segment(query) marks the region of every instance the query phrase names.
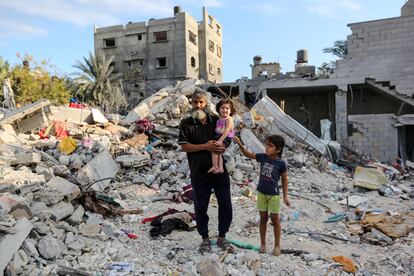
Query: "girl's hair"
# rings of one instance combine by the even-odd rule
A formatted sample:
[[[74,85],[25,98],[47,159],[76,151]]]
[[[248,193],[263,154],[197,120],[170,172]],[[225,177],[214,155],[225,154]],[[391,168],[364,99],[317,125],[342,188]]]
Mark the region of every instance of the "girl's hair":
[[[233,116],[236,112],[233,102],[229,99],[223,99],[219,101],[216,106],[216,110],[219,115],[220,113],[220,109],[223,104],[229,104],[230,106],[230,116]]]
[[[280,150],[279,154],[279,158],[282,158],[283,150],[285,145],[285,141],[283,137],[279,135],[271,135],[267,137],[266,140],[274,145]]]

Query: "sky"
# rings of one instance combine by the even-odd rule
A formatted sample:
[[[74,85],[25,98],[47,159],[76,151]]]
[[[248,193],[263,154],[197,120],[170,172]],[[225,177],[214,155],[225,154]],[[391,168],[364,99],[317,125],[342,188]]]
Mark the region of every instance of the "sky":
[[[94,26],[100,27],[126,23],[146,21],[150,18],[173,17],[173,7],[177,5],[200,21],[202,17],[202,7],[206,6],[209,12],[223,25],[223,73],[225,82],[234,81],[243,76],[251,76],[251,63],[254,55],[261,55],[264,62],[279,62],[283,72],[294,70],[297,49],[307,49],[309,53],[309,63],[318,67],[323,62],[334,60],[333,56],[323,53],[323,49],[332,45],[335,40],[344,40],[351,32],[347,24],[352,23],[400,16],[400,9],[406,0],[258,0],[254,1],[230,0],[107,0],[0,0],[0,55],[12,64],[20,62],[16,55],[30,54],[37,60],[47,60],[56,67],[61,75],[70,75],[76,72],[74,64],[93,51],[93,32]]]

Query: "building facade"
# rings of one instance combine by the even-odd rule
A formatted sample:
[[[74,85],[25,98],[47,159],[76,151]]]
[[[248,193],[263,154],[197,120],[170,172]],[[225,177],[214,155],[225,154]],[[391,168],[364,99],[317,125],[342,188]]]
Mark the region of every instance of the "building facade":
[[[95,53],[103,52],[106,57],[114,56],[112,65],[115,73],[122,79],[124,90],[126,94],[132,102],[155,92],[160,89],[177,81],[190,78],[201,79],[211,83],[222,82],[223,78],[222,53],[222,25],[203,7],[203,17],[200,23],[186,12],[182,12],[180,7],[174,7],[174,17],[162,19],[151,19],[147,22],[130,23],[123,25],[95,28],[94,33],[94,43]]]

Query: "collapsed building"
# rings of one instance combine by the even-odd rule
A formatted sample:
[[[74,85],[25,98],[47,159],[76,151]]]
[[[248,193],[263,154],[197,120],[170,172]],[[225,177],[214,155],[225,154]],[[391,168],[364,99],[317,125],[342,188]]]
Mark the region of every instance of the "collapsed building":
[[[144,100],[124,117],[119,114],[103,114],[97,108],[54,106],[46,99],[13,110],[9,109],[0,110],[3,116],[0,122],[0,271],[7,275],[187,275],[325,275],[329,274],[342,275],[341,271],[366,275],[389,275],[396,271],[408,276],[413,267],[414,205],[414,187],[411,174],[372,160],[352,170],[335,165],[327,159],[325,145],[314,135],[285,113],[266,96],[253,106],[258,112],[254,115],[236,99],[238,113],[234,121],[240,121],[240,138],[251,151],[264,152],[263,140],[266,135],[280,131],[287,140],[283,155],[289,166],[289,192],[293,205],[282,212],[283,234],[282,256],[259,254],[258,218],[254,196],[254,190],[258,182],[259,164],[242,156],[237,146],[232,144],[225,153],[226,166],[230,176],[234,219],[227,238],[238,248],[234,254],[223,253],[219,247],[213,245],[213,252],[205,255],[197,253],[200,237],[194,229],[191,184],[188,160],[177,142],[180,120],[186,116],[191,106],[189,97],[197,90],[196,80],[186,80],[174,86],[165,87]],[[212,194],[209,215],[213,230],[218,223],[217,200]],[[210,110],[220,99],[208,93]]]
[[[348,53],[345,58],[336,62],[335,72],[325,79],[315,77],[315,68],[307,65],[307,53],[298,51],[298,58],[294,73],[281,74],[277,63],[261,64],[261,57],[255,57],[252,69],[252,79],[214,85],[206,85],[204,88],[212,92],[219,88],[229,94],[238,95],[247,105],[251,105],[260,98],[266,95],[276,102],[281,109],[320,138],[324,128],[329,127],[330,138],[365,155],[370,155],[382,161],[390,162],[399,157],[404,160],[414,161],[414,58],[412,54],[414,47],[414,1],[410,0],[403,6],[399,17],[349,24],[352,32],[347,39]]]
[[[222,62],[222,26],[217,19],[208,13],[206,8],[203,8],[203,20],[199,22],[189,14],[182,11],[181,7],[177,6],[174,9],[174,17],[159,19],[151,19],[147,22],[129,22],[129,24],[95,28],[94,35],[94,44],[95,52],[102,51],[106,57],[113,56],[113,70],[122,80],[125,93],[134,103],[166,86],[174,84],[179,80],[190,79],[201,79],[213,83],[223,81]]]

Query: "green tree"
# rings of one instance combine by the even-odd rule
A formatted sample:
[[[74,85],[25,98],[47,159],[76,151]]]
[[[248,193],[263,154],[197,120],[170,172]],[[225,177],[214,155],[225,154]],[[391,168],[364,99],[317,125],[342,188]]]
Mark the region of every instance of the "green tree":
[[[123,93],[122,84],[113,71],[114,69],[112,65],[113,57],[107,58],[101,53],[97,53],[96,56],[89,52],[89,57],[84,57],[83,62],[79,61],[73,66],[81,71],[74,80],[74,90],[75,96],[79,97],[84,101],[92,105],[99,106],[106,112],[112,112],[117,111],[122,107],[126,106],[127,102]]]
[[[348,54],[347,41],[345,40],[337,40],[336,42],[335,40],[333,47],[328,47],[323,49],[323,53],[329,53],[341,59],[344,59],[347,55]]]
[[[328,62],[330,63],[324,62],[323,62],[321,66],[317,68],[318,70],[318,71],[317,75],[322,78],[326,78],[330,76],[328,75],[334,73],[335,66],[335,62],[333,61]]]
[[[332,47],[328,47],[323,49],[323,53],[328,53],[333,55],[341,59],[347,58],[346,57],[348,53],[347,42],[346,40],[337,40]],[[336,61],[331,61],[329,62],[325,62],[319,67],[318,68],[318,76],[323,78],[327,78],[330,74],[334,73],[336,65]]]
[[[16,104],[21,105],[25,105],[41,99],[48,99],[55,104],[63,104],[68,102],[70,96],[70,92],[66,87],[63,79],[50,72],[53,67],[48,61],[43,60],[39,63],[34,60],[32,56],[27,55],[22,58],[24,64],[15,65],[11,70],[10,74],[11,86],[15,94]]]

